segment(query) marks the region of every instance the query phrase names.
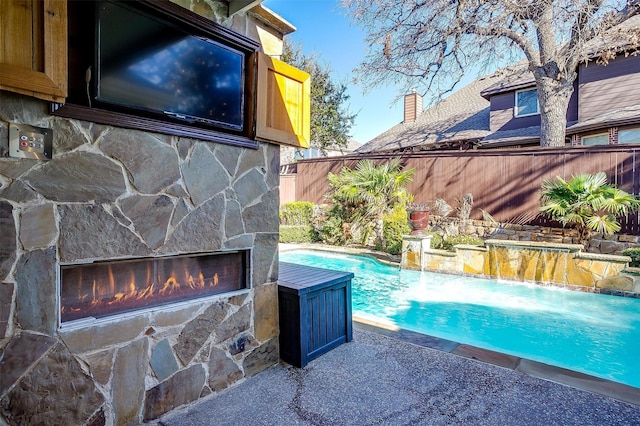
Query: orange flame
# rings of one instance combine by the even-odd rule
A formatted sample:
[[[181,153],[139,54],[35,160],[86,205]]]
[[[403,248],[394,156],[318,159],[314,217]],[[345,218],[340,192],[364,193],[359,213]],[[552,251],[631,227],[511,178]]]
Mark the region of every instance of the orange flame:
[[[180,284],[177,280],[175,276],[172,274],[166,281],[161,290],[160,288],[159,294],[170,294],[174,291],[178,291],[180,288]]]
[[[162,283],[163,278],[159,278],[158,266],[149,264],[143,269],[134,269],[120,270],[117,266],[109,265],[99,273],[93,274],[94,279],[85,276],[89,281],[83,285],[81,271],[79,275],[78,286],[73,288],[80,306],[74,303],[67,306],[61,306],[61,313],[73,313],[80,312],[86,309],[100,309],[100,306],[114,306],[135,301],[139,303],[160,296],[166,297],[173,294],[191,290],[196,291],[202,291],[219,285],[220,279],[225,280],[216,272],[207,278],[202,270],[191,263],[192,269],[186,264],[175,271],[164,271],[169,273],[168,278]],[[165,278],[167,273],[161,273]]]

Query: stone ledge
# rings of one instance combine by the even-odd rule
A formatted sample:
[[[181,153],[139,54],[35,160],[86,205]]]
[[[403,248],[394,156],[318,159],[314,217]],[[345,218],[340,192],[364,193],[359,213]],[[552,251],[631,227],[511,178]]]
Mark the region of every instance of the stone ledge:
[[[484,246],[471,245],[463,244],[459,244],[454,246],[454,249],[459,250],[475,251],[484,252],[488,252],[488,247]]]
[[[432,235],[426,235],[428,234],[422,235],[413,235],[407,234],[409,235],[402,235],[402,239],[405,240],[419,241],[427,239],[432,239]]]
[[[278,245],[280,253],[299,249],[320,251],[335,252],[339,252],[349,254],[354,254],[366,256],[376,259],[378,261],[396,266],[400,263],[400,256],[373,250],[363,247],[356,247],[334,246],[317,243],[279,243]]]
[[[577,259],[592,260],[612,262],[621,263],[628,263],[632,261],[632,258],[628,256],[612,255],[592,253],[580,252],[581,253],[576,253],[574,257]]]
[[[550,248],[563,249],[571,251],[578,252],[584,250],[584,245],[580,244],[553,243],[547,242],[527,241],[509,240],[489,239],[485,241],[485,245],[502,246],[532,247],[533,248]]]
[[[626,267],[623,272],[627,273],[631,275],[640,275],[640,268],[638,267]]]
[[[456,257],[457,255],[456,253],[451,251],[438,249],[427,249],[422,252],[425,254],[432,255],[436,255],[446,257]]]

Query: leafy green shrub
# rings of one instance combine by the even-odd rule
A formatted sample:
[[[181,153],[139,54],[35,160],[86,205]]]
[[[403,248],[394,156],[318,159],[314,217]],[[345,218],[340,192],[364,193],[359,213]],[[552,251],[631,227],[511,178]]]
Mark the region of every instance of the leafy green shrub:
[[[402,249],[402,236],[408,234],[410,231],[407,220],[407,214],[405,209],[397,208],[390,214],[385,216],[383,223],[384,247],[380,247],[380,249],[390,254],[400,254]]]
[[[629,265],[629,266],[634,267],[640,267],[640,247],[635,247],[631,248],[628,248],[624,250],[623,250],[622,254],[626,256],[628,256],[632,258],[632,260]]]
[[[458,235],[445,238],[442,244],[444,250],[453,250],[454,246],[459,244],[472,245],[476,245],[480,246],[484,244],[484,241],[480,238],[476,236],[468,235]]]
[[[343,228],[344,221],[340,217],[336,216],[330,216],[322,223],[320,231],[320,236],[321,240],[328,244],[333,245],[345,245],[347,241],[347,238]]]
[[[431,243],[430,247],[433,249],[442,249],[443,247],[443,238],[441,235],[434,232],[425,232],[426,235],[431,235]]]
[[[311,243],[319,241],[319,237],[318,234],[311,225],[281,225],[279,229],[279,242],[284,243]]]
[[[571,180],[567,181],[558,176],[556,180],[548,179],[542,183],[542,191],[540,211],[546,216],[560,222],[564,225],[573,226],[578,231],[580,243],[587,243],[593,231],[611,235],[622,229],[617,217],[631,213],[640,209],[640,200],[633,195],[619,189],[615,185],[607,183],[607,175],[603,172],[599,172],[593,175],[585,174],[574,175]]]
[[[342,168],[339,175],[329,173],[327,177],[329,184],[328,202],[334,207],[339,205],[344,212],[340,217],[352,226],[353,232],[346,240],[353,239],[365,245],[372,245],[383,248],[386,244],[383,240],[384,214],[390,214],[396,205],[404,205],[411,198],[406,188],[413,178],[414,169],[403,170],[402,161],[398,158],[393,158],[384,163],[375,162],[369,159],[358,162],[354,170],[347,167]]]
[[[279,214],[281,225],[311,225],[313,218],[313,203],[304,201],[297,201],[283,204],[280,209]]]

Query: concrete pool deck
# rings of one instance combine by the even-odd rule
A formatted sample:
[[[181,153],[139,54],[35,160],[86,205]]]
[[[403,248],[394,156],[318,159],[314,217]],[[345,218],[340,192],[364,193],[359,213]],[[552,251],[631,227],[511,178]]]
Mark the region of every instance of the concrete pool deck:
[[[389,326],[361,318],[357,318],[355,323],[359,328],[401,340],[421,346],[446,352],[463,357],[518,371],[527,375],[598,394],[636,405],[640,408],[640,388],[633,387],[570,370],[542,363],[476,347]]]
[[[614,384],[563,370],[542,368],[521,360],[410,332],[380,328],[373,324],[356,321],[353,341],[342,345],[312,361],[305,368],[297,368],[282,362],[269,369],[201,402],[175,410],[151,424],[166,426],[231,425],[446,425],[450,424],[483,425],[513,424],[524,425],[640,425],[640,389],[620,385],[610,394],[607,390]],[[557,383],[565,376],[576,383],[567,385]],[[599,385],[601,389],[584,390]],[[596,391],[615,396],[601,396]],[[583,383],[583,389],[572,387]],[[546,378],[533,377],[539,373]]]

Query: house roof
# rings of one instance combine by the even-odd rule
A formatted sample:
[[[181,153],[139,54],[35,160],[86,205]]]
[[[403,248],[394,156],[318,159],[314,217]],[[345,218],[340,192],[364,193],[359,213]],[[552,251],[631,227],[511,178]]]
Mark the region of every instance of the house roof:
[[[407,151],[415,149],[433,148],[453,143],[481,139],[490,133],[489,129],[490,103],[479,94],[483,89],[492,85],[505,77],[505,69],[490,75],[479,78],[421,113],[413,123],[400,123],[366,143],[356,150],[357,153],[387,151]]]
[[[507,91],[517,90],[523,88],[535,86],[535,80],[533,74],[528,69],[524,61],[515,66],[514,66],[512,72],[499,81],[492,85],[486,88],[481,92],[481,96],[488,100],[493,95]]]
[[[358,142],[353,139],[349,139],[348,142],[348,144],[346,148],[347,151],[351,151],[352,152],[359,148],[362,144]]]
[[[595,58],[606,52],[617,54],[623,52],[627,52],[630,50],[637,52],[637,44],[640,37],[640,15],[634,15],[608,31],[607,33],[595,38],[587,43],[583,51],[585,58]]]
[[[630,124],[635,124],[640,122],[640,103],[631,106],[611,111],[608,111],[586,120],[576,122],[567,127],[567,133],[568,135],[614,126],[622,126]]]
[[[539,125],[525,128],[521,128],[509,130],[499,130],[488,135],[476,144],[478,147],[487,148],[491,147],[492,148],[504,146],[511,146],[521,144],[530,144],[539,142],[541,129]]]

